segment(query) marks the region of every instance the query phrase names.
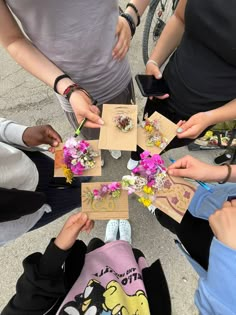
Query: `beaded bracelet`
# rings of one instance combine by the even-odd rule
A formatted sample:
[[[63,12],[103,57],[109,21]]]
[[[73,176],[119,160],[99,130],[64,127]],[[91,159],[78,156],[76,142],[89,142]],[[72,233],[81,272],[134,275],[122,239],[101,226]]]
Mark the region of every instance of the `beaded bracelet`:
[[[95,101],[94,99],[90,93],[83,88],[77,84],[75,83],[76,84],[69,85],[65,90],[63,93],[63,96],[69,101],[71,96],[73,92],[77,90],[83,92],[86,96],[90,98],[93,105],[96,105],[97,103],[96,99]]]
[[[69,75],[67,74],[63,74],[59,76],[55,79],[53,88],[56,93],[59,94],[58,90],[57,89],[57,85],[59,81],[65,78],[67,78],[71,79]]]
[[[138,10],[134,4],[132,3],[128,3],[126,7],[126,8],[131,7],[134,11],[136,13],[137,19],[137,25],[135,26],[139,26],[140,24],[140,15]]]
[[[219,184],[223,184],[227,182],[229,179],[231,175],[232,169],[230,164],[225,163],[221,165],[223,166],[227,166],[227,168],[228,172],[226,176],[223,180],[218,182]]]
[[[120,16],[124,18],[125,18],[129,25],[131,32],[132,37],[134,36],[136,29],[136,28],[135,24],[131,15],[127,13],[122,13]]]

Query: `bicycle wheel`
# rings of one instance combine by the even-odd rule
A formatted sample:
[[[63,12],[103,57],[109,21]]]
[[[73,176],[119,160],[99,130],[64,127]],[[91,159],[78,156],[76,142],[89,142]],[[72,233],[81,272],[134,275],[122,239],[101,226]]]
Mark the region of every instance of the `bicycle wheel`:
[[[173,4],[173,0],[166,0],[162,1],[158,0],[153,0],[150,4],[145,23],[144,27],[142,48],[143,54],[143,60],[145,65],[149,58],[149,56],[151,52],[155,46],[158,39],[164,27],[166,22],[172,14],[173,12],[172,8]]]

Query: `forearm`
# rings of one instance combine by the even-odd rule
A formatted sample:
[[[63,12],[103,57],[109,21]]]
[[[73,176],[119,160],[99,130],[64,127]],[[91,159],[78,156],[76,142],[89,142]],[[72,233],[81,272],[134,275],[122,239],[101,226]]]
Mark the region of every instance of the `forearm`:
[[[208,125],[212,125],[216,124],[220,122],[224,122],[228,120],[232,120],[236,119],[236,99],[233,100],[218,108],[210,111],[205,112],[208,123]]]
[[[20,37],[6,47],[7,50],[14,60],[26,70],[40,80],[47,84],[48,86],[53,87],[55,78],[60,75],[64,72],[60,69],[52,62],[37,49],[28,39],[24,37]],[[68,87],[68,85],[72,84],[72,80],[66,78],[58,82],[57,88],[59,93],[63,94],[64,90]]]
[[[182,21],[174,15],[169,19],[169,20],[164,29],[159,39],[158,40],[156,45],[150,56],[150,58],[158,63],[158,64],[160,68],[163,64],[174,51],[176,49],[180,42],[182,38],[184,31],[184,25]]]
[[[159,38],[155,47],[150,57],[150,58],[158,63],[160,68],[163,64],[174,51],[179,44],[182,38],[185,28],[185,23],[184,19],[185,11],[187,0],[179,0],[176,10],[167,23],[161,34],[160,38]]]
[[[236,284],[234,280],[236,275],[235,261],[236,257],[236,251],[226,246],[214,238],[211,245],[209,263],[208,271],[206,279],[200,278],[199,285],[195,295],[195,302],[201,314],[207,315],[218,314],[231,315],[235,314],[236,309],[235,302],[235,296]]]
[[[27,126],[20,125],[14,122],[15,121],[8,120],[4,118],[0,118],[0,141],[11,144],[13,144],[21,146],[26,146],[22,139],[23,134],[27,127]]]
[[[128,2],[132,4],[133,4],[137,9],[139,13],[140,17],[142,16],[145,10],[149,4],[150,2],[150,0],[132,0]],[[137,16],[132,7],[127,7],[125,11],[126,13],[130,14],[133,18],[135,22],[136,26],[138,22],[137,17]]]
[[[206,180],[219,182],[225,179],[228,173],[228,167],[224,165],[220,165],[222,166],[209,166],[212,168],[208,168],[207,175],[208,173]],[[228,182],[236,182],[236,165],[231,165],[231,174],[229,180],[228,178]]]

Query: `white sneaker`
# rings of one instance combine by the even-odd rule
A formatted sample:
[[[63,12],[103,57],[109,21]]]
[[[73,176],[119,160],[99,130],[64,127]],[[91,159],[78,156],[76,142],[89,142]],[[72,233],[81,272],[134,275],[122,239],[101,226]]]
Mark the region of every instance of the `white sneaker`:
[[[109,151],[111,155],[114,159],[119,159],[121,156],[121,151],[119,150],[109,150]]]
[[[131,226],[128,220],[119,220],[119,228],[120,240],[126,241],[131,244]]]
[[[148,210],[153,214],[155,214],[156,206],[155,206],[151,204],[152,205],[148,206]]]
[[[107,222],[106,230],[105,239],[105,243],[110,242],[117,240],[117,236],[118,232],[119,224],[118,220],[109,220],[108,224]]]
[[[138,166],[139,162],[139,161],[134,160],[130,158],[127,164],[127,168],[128,170],[132,170],[136,167]]]

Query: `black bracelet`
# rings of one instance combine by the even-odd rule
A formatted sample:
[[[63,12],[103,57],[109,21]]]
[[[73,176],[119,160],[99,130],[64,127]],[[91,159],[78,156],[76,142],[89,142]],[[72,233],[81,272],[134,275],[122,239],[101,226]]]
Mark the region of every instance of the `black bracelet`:
[[[134,36],[136,29],[136,28],[135,24],[131,15],[127,13],[123,13],[122,12],[121,17],[125,18],[129,25],[131,32],[132,37]]]
[[[225,178],[221,181],[217,182],[220,184],[223,184],[227,182],[229,179],[231,175],[232,169],[230,164],[226,163],[222,164],[222,166],[227,166],[227,174]]]
[[[63,74],[59,76],[55,79],[53,88],[56,93],[59,94],[58,89],[57,91],[57,86],[58,82],[64,78],[68,78],[71,79],[69,75],[65,74]]]
[[[132,3],[128,3],[126,7],[126,8],[131,7],[134,11],[136,13],[137,19],[137,23],[136,27],[140,25],[140,15],[138,10],[136,6]]]

